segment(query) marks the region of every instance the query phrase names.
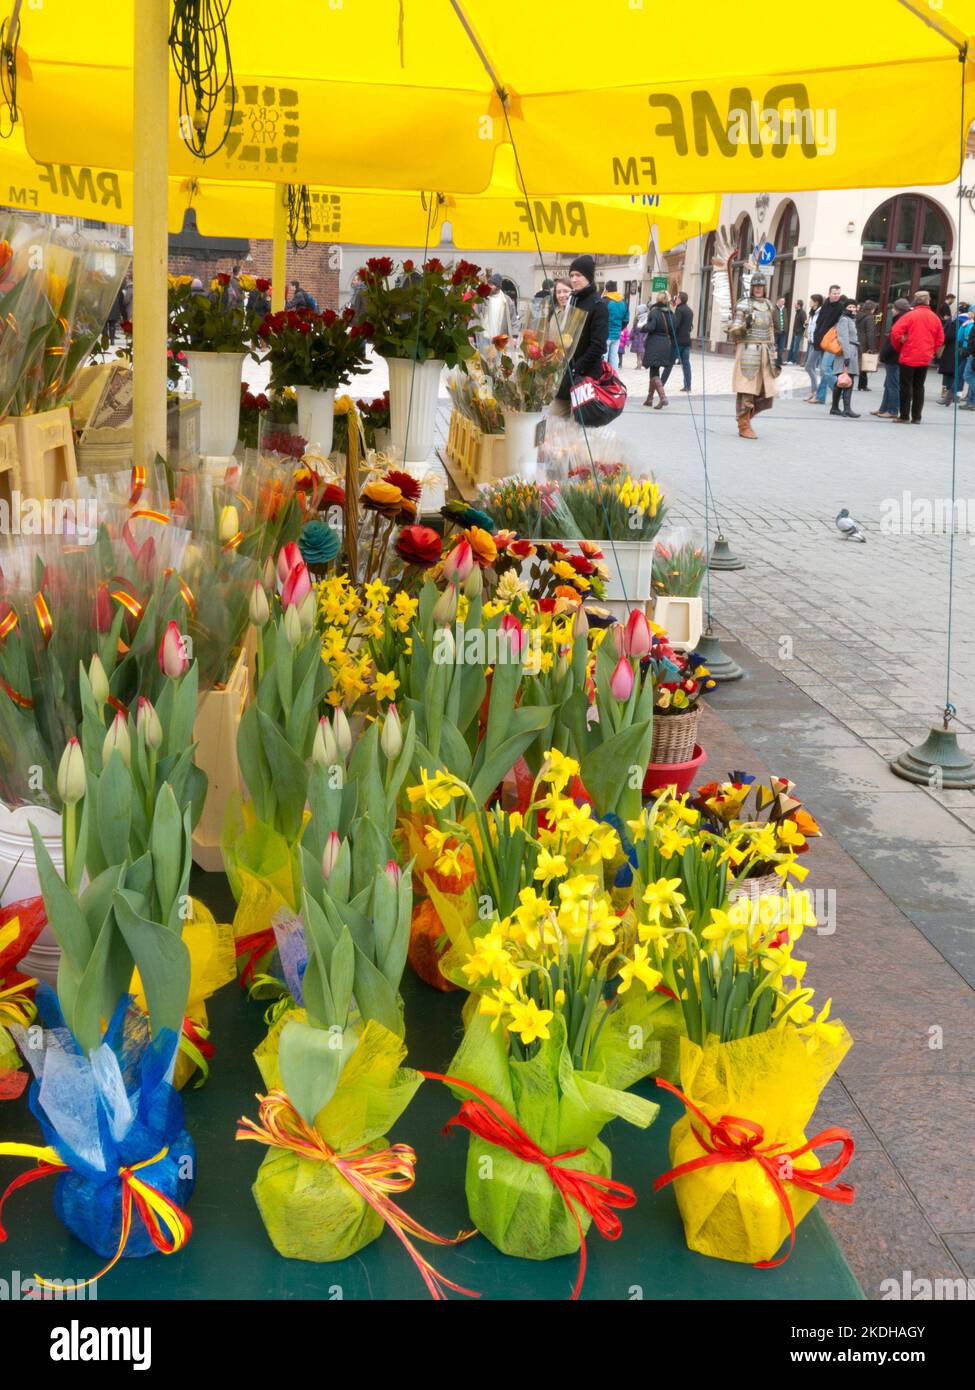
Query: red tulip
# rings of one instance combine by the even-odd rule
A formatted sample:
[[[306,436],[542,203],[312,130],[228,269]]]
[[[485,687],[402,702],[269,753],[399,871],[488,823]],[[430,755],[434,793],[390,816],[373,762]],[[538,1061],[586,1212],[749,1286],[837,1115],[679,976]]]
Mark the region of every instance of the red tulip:
[[[443,568],[444,575],[461,583],[467,578],[474,566],[474,559],[471,545],[466,539],[462,539],[449,553],[444,561]]]
[[[281,601],[284,608],[301,604],[311,591],[312,586],[309,571],[303,561],[299,561],[289,573],[282,589]]]
[[[283,585],[296,565],[302,562],[302,558],[299,546],[296,542],[287,542],[279,553],[277,561],[277,573],[280,584]]]
[[[650,653],[652,642],[652,636],[647,618],[643,612],[635,608],[630,614],[626,625],[624,639],[624,646],[626,654],[633,657],[641,658]]]

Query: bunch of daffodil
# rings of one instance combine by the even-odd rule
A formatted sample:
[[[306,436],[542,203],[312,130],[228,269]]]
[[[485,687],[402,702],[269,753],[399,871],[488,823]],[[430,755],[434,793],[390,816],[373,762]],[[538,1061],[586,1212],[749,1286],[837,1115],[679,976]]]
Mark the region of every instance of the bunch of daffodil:
[[[401,589],[394,593],[384,581],[377,578],[357,588],[347,574],[329,575],[317,586],[317,625],[322,637],[322,658],[332,674],[332,687],[327,697],[330,703],[343,706],[349,712],[359,709],[371,714],[395,699],[401,686],[400,664],[409,659],[412,643],[410,631],[418,606],[418,600]]]

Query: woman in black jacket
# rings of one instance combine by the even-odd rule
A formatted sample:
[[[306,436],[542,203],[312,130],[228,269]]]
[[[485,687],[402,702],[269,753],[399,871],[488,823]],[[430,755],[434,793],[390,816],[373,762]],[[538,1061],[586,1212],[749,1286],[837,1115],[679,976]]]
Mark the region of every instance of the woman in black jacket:
[[[659,395],[659,400],[653,408],[660,409],[669,404],[659,373],[662,369],[673,365],[676,359],[676,331],[673,312],[670,306],[666,292],[661,291],[657,295],[648,319],[646,344],[643,356],[643,364],[649,371],[648,396],[644,402],[645,406],[653,405],[655,393]]]
[[[905,298],[899,298],[894,301],[892,318],[879,353],[879,365],[883,365],[885,374],[882,399],[878,410],[870,413],[876,417],[883,419],[896,419],[899,415],[900,394],[899,377],[900,372],[898,351],[891,343],[890,330],[900,317],[911,309],[910,302]]]
[[[607,349],[609,319],[608,306],[595,287],[595,265],[593,256],[584,253],[570,262],[569,277],[572,293],[569,304],[586,312],[587,316],[569,366],[564,375],[551,410],[552,415],[570,415],[569,399],[572,386],[589,377],[599,378]]]

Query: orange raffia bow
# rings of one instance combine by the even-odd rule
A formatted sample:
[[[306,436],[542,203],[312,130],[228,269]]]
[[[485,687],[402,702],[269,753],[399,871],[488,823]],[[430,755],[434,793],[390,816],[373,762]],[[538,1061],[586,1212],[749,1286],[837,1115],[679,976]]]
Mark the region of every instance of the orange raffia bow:
[[[147,478],[147,471],[144,465],[134,465],[131,471],[129,505],[135,507],[141,497],[145,487]]]
[[[35,978],[26,978],[4,988],[0,981],[0,1025],[12,1024],[26,1026],[36,1017],[36,1007],[29,992],[38,984]]]
[[[439,1246],[453,1245],[473,1234],[465,1231],[452,1238],[440,1237],[418,1223],[391,1200],[387,1194],[406,1192],[414,1185],[416,1154],[412,1147],[398,1143],[374,1152],[362,1147],[339,1155],[300,1116],[286,1095],[279,1090],[272,1090],[267,1096],[259,1097],[260,1123],[242,1117],[238,1122],[236,1140],[249,1140],[293,1152],[306,1159],[330,1163],[395,1233],[414,1261],[433,1299],[439,1301],[446,1300],[446,1288],[473,1298],[481,1295],[449,1280],[439,1274],[413,1243],[411,1236]]]
[[[40,590],[34,595],[34,605],[38,623],[46,646],[50,642],[54,628],[53,620],[50,609],[43,594]]]
[[[257,962],[276,947],[276,938],[272,928],[266,928],[236,939],[235,952],[238,959],[246,957],[240,973],[240,987],[244,988],[248,980],[254,983]]]
[[[137,519],[145,519],[154,521],[162,525],[168,525],[171,519],[166,513],[153,509],[145,508],[133,510],[124,524],[122,530],[122,535],[133,557],[137,558],[141,548],[135,539],[132,529],[132,522]]]
[[[110,1271],[123,1255],[131,1229],[133,1205],[144,1223],[154,1245],[163,1254],[172,1254],[184,1247],[192,1232],[192,1224],[187,1214],[169,1198],[136,1176],[137,1171],[150,1167],[168,1154],[168,1145],[151,1158],[119,1169],[118,1175],[121,1185],[121,1227],[118,1247],[108,1263],[96,1274],[78,1284],[60,1285],[34,1275],[37,1283],[56,1292],[64,1292],[93,1284]],[[21,1174],[10,1183],[0,1198],[0,1241],[6,1240],[7,1233],[2,1224],[2,1210],[7,1197],[20,1188],[38,1179],[71,1171],[54,1148],[16,1143],[1,1143],[0,1155],[34,1157],[38,1166]]]
[[[790,1233],[789,1248],[778,1259],[756,1262],[754,1268],[775,1268],[789,1258],[795,1245],[796,1225],[785,1182],[833,1201],[851,1205],[856,1191],[851,1185],[833,1181],[847,1167],[856,1145],[848,1130],[838,1126],[827,1128],[796,1149],[783,1151],[782,1144],[764,1144],[764,1128],[756,1122],[726,1114],[713,1123],[679,1088],[658,1077],[657,1085],[675,1095],[701,1122],[708,1132],[707,1138],[693,1123],[691,1129],[704,1152],[655,1179],[653,1186],[655,1192],[677,1178],[708,1166],[730,1162],[757,1161],[766,1173],[787,1219]],[[831,1162],[813,1170],[794,1168],[794,1159],[829,1143],[841,1143],[841,1151]],[[789,1177],[782,1174],[786,1167]]]
[[[197,613],[197,606],[196,601],[191,589],[183,578],[175,571],[173,567],[169,567],[164,570],[164,578],[168,579],[176,572],[180,593],[192,617],[196,619]]]
[[[564,1161],[584,1154],[586,1148],[578,1148],[553,1155],[546,1154],[508,1112],[494,1099],[472,1083],[452,1076],[423,1071],[424,1076],[467,1091],[478,1097],[477,1101],[464,1101],[459,1112],[444,1127],[445,1134],[455,1126],[462,1126],[489,1143],[505,1149],[523,1162],[541,1165],[563,1199],[577,1227],[580,1239],[580,1259],[578,1275],[571,1296],[572,1301],[578,1299],[584,1281],[587,1264],[586,1243],[579,1214],[579,1207],[588,1212],[601,1235],[614,1241],[622,1233],[622,1225],[614,1208],[626,1209],[636,1204],[636,1193],[632,1188],[615,1180],[565,1165]]]

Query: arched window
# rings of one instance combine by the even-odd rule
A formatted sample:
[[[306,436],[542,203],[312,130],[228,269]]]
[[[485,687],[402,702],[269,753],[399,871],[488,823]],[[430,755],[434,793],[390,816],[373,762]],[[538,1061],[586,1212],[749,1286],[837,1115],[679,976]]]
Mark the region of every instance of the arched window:
[[[787,200],[781,209],[775,231],[771,239],[777,251],[769,297],[775,302],[780,296],[786,300],[787,317],[790,322],[793,309],[793,294],[795,274],[795,263],[793,253],[799,241],[799,214],[794,202]]]
[[[719,333],[712,329],[710,322],[713,302],[712,291],[712,272],[711,268],[714,257],[715,233],[710,231],[704,239],[700,269],[701,277],[701,290],[699,312],[697,320],[698,333],[702,338],[719,337]]]
[[[878,303],[884,325],[889,321],[889,308],[898,297],[910,298],[917,290],[927,290],[931,295],[932,308],[939,309],[950,284],[951,229],[947,216],[936,202],[919,194],[902,194],[890,199],[874,211],[865,226],[862,241],[863,248],[857,287],[858,303],[871,298]]]

